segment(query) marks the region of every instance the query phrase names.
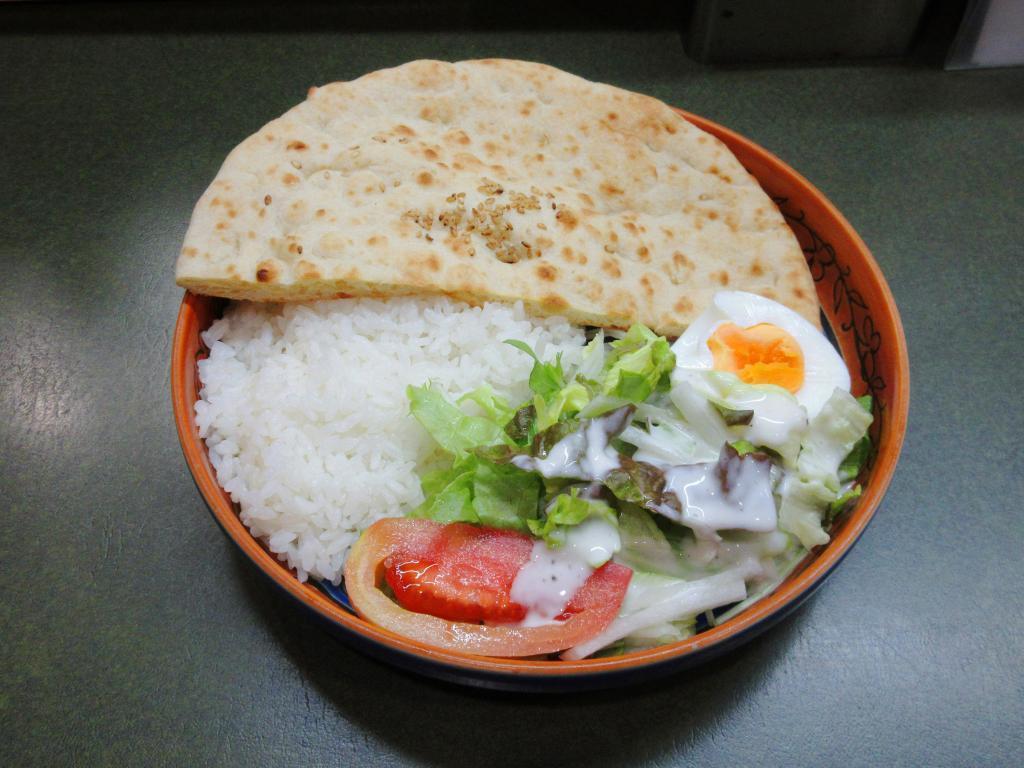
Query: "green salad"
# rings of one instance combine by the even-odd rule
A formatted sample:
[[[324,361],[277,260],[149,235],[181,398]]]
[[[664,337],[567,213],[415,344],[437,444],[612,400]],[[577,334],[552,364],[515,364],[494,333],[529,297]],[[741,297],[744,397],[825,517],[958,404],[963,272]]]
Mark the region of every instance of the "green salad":
[[[852,396],[842,361],[817,329],[803,321],[825,344],[807,342],[807,328],[789,328],[786,338],[799,340],[799,359],[778,344],[773,328],[745,332],[766,350],[751,364],[747,340],[729,340],[726,319],[712,317],[713,322],[697,323],[674,344],[640,324],[617,334],[597,330],[574,365],[558,357],[543,359],[523,341],[506,341],[533,358],[528,401],[508,403],[484,385],[452,403],[429,384],[407,389],[411,412],[438,444],[441,466],[422,476],[423,501],[409,516],[447,523],[467,523],[526,534],[535,540],[532,576],[518,576],[510,597],[528,608],[525,627],[555,621],[581,580],[610,560],[633,570],[618,616],[597,635],[563,653],[563,659],[617,653],[680,640],[727,619],[773,590],[812,548],[829,542],[829,524],[855,504],[862,491],[858,478],[871,454],[872,398]],[[796,392],[770,381],[787,379],[798,362],[801,376]],[[556,582],[575,567],[581,573]]]

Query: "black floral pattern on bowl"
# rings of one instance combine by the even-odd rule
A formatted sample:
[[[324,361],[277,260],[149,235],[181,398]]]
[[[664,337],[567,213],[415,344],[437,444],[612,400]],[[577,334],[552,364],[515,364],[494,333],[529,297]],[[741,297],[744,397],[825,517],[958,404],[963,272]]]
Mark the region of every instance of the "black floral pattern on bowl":
[[[861,378],[872,397],[874,421],[871,430],[872,441],[875,446],[881,444],[882,414],[886,407],[883,394],[887,383],[881,374],[878,356],[883,341],[875,326],[870,310],[859,291],[851,285],[851,268],[841,262],[834,247],[822,238],[809,223],[803,209],[794,210],[788,207],[789,199],[784,197],[772,197],[800,243],[814,282],[819,283],[828,279],[832,279],[831,313],[837,324],[835,330],[844,335],[851,334],[856,349]],[[873,454],[869,459],[869,467],[874,459]]]

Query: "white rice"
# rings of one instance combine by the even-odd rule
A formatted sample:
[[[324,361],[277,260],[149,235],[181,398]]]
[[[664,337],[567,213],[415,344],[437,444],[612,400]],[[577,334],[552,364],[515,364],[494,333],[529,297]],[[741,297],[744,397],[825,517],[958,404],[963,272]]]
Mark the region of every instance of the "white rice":
[[[516,406],[528,397],[527,379],[533,361],[502,340],[519,338],[534,347],[544,360],[563,350],[567,361],[574,360],[585,340],[582,331],[563,320],[530,318],[520,305],[487,304],[476,309],[444,298],[354,299],[290,305],[235,304],[202,336],[211,353],[199,366],[202,388],[196,407],[197,423],[221,485],[239,505],[242,522],[303,580],[313,578],[339,582],[346,554],[360,531],[379,518],[401,515],[423,501],[417,471],[437,457],[435,445],[409,412],[405,387],[434,381],[451,400],[486,383]]]

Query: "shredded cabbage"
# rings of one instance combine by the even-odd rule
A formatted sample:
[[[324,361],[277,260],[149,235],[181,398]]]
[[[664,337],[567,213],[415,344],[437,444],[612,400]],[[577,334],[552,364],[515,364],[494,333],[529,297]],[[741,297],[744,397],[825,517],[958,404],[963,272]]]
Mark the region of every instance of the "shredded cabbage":
[[[620,615],[603,631],[593,638],[563,653],[560,657],[569,661],[585,658],[601,648],[645,628],[664,623],[691,618],[706,610],[740,601],[747,597],[745,579],[750,576],[743,569],[734,569],[693,581],[687,581],[634,572]]]
[[[651,425],[646,429],[631,425],[618,436],[620,440],[637,448],[633,459],[657,465],[678,465],[699,463],[708,459],[702,445],[687,431],[666,421],[660,424]]]
[[[823,515],[828,506],[835,498],[835,493],[819,480],[805,480],[791,476],[782,481],[780,492],[781,501],[779,510],[778,525],[780,529],[796,536],[804,547],[808,549],[827,543],[831,537],[822,528]]]
[[[697,391],[690,379],[691,374],[678,369],[672,375],[672,387],[670,393],[671,400],[696,437],[700,440],[706,450],[716,457],[720,446],[733,438],[723,419],[706,397]]]
[[[833,499],[840,486],[839,467],[855,446],[865,435],[874,418],[850,393],[837,388],[818,414],[811,421],[804,439],[797,466],[801,478],[818,480],[831,490]]]
[[[666,622],[642,628],[623,638],[623,649],[627,651],[644,649],[679,641],[695,635],[696,629],[696,617],[672,622]]]

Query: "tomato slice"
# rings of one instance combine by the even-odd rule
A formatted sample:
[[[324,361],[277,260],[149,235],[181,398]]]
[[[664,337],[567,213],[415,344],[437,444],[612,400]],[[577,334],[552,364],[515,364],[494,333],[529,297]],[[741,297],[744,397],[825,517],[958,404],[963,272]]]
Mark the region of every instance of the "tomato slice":
[[[527,615],[526,607],[513,601],[510,596],[511,586],[520,568],[530,559],[533,543],[530,537],[516,532],[485,528],[462,523],[453,523],[442,527],[434,543],[427,552],[408,551],[388,557],[385,561],[385,578],[400,605],[409,610],[455,621],[502,623],[519,622]]]
[[[345,585],[354,607],[363,618],[407,638],[429,645],[475,654],[508,657],[534,656],[565,650],[597,635],[616,617],[632,573],[629,568],[610,562],[595,571],[571,600],[564,621],[537,627],[480,624],[474,622],[512,613],[522,608],[506,597],[516,574],[529,557],[533,541],[523,535],[462,524],[447,525],[427,520],[388,518],[372,524],[354,545],[345,566]],[[390,599],[378,586],[387,580],[397,598],[419,609],[439,609],[454,620],[408,610]],[[413,563],[436,565],[431,571],[446,578],[415,575]],[[458,587],[468,579],[473,588],[460,593]],[[443,554],[449,564],[441,568]]]

